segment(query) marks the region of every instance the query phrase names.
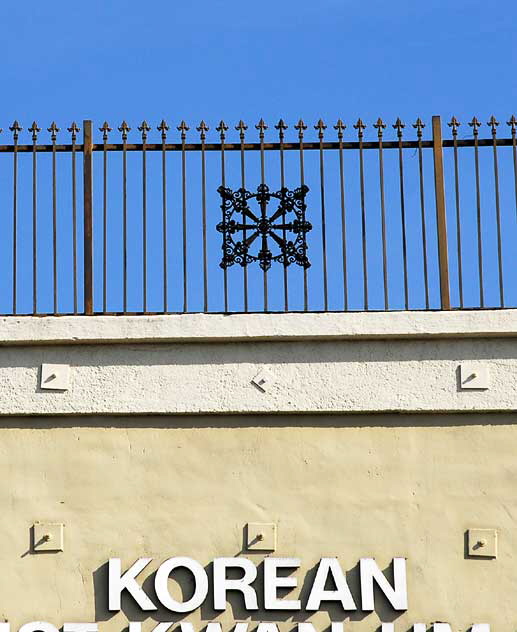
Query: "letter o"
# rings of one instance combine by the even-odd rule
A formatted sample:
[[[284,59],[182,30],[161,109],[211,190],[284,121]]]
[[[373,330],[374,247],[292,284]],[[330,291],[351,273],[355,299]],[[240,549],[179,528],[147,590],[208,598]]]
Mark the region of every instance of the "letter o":
[[[205,569],[196,561],[187,557],[175,557],[167,560],[160,565],[155,577],[155,589],[157,597],[163,606],[173,612],[184,613],[191,612],[200,606],[208,595],[208,579]],[[179,602],[172,598],[169,592],[167,583],[170,573],[174,570],[181,567],[187,568],[193,574],[195,588],[192,596],[187,602]]]
[[[26,623],[20,627],[19,632],[59,632],[57,628],[51,624],[46,622],[40,621],[36,621],[34,622]]]

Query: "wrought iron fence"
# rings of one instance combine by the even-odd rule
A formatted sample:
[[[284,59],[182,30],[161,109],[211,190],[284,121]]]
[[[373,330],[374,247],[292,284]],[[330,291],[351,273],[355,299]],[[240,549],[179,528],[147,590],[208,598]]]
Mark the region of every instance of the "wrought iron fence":
[[[421,119],[407,126],[399,119],[389,126],[379,118],[369,129],[361,119],[348,127],[340,120],[329,129],[321,119],[311,129],[301,120],[290,128],[281,119],[271,130],[262,119],[252,131],[241,120],[232,131],[223,120],[212,131],[203,121],[192,131],[183,120],[173,132],[164,120],[153,130],[144,120],[134,132],[124,120],[114,131],[106,121],[95,133],[92,121],[69,125],[66,145],[57,141],[64,135],[54,122],[48,128],[50,144],[41,144],[42,131],[35,121],[27,130],[31,143],[21,143],[23,130],[16,120],[9,128],[13,141],[0,146],[0,313],[5,314],[62,314],[291,311],[342,311],[517,307],[517,274],[513,260],[517,239],[517,118],[511,117],[504,137],[497,136],[499,124],[493,116],[488,122],[489,138],[479,138],[480,122],[474,117],[465,128],[469,137],[463,138],[456,117],[449,122],[449,138],[442,138],[442,122],[435,116],[428,130]]]

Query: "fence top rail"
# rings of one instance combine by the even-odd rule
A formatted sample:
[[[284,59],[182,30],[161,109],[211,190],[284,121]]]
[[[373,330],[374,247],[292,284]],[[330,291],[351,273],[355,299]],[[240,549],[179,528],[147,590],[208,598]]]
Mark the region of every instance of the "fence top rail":
[[[343,149],[347,150],[370,149],[398,149],[433,148],[432,139],[423,139],[425,124],[419,117],[414,124],[407,125],[399,119],[392,125],[387,125],[380,117],[373,125],[368,126],[360,119],[349,127],[347,134],[354,134],[357,139],[345,140],[346,125],[339,119],[327,132],[327,125],[320,119],[315,125],[307,126],[301,118],[293,127],[297,134],[297,140],[285,141],[285,130],[289,129],[282,119],[267,133],[276,135],[279,140],[267,143],[265,138],[268,127],[262,119],[254,128],[260,142],[247,142],[246,133],[249,127],[241,120],[234,128],[238,135],[238,142],[227,142],[227,133],[230,128],[223,120],[215,128],[220,142],[207,142],[207,133],[210,129],[203,120],[192,132],[183,120],[172,133],[168,124],[162,120],[155,130],[160,133],[161,142],[147,142],[151,128],[145,120],[134,130],[124,121],[114,131],[106,121],[98,130],[102,135],[102,142],[91,144],[92,151],[196,151],[248,151],[273,150],[328,150]],[[17,120],[4,131],[12,134],[12,142],[0,144],[0,153],[57,152],[84,152],[84,145],[75,141],[84,133],[75,122],[65,130],[60,130],[54,121],[47,129],[52,143],[39,143],[42,130],[35,121],[25,132],[31,134],[32,143],[18,143],[23,130]],[[517,141],[517,118],[513,115],[501,130],[511,133],[497,137],[497,127],[501,124],[492,116],[485,126],[475,117],[464,126],[470,138],[458,138],[458,130],[461,124],[454,116],[447,124],[450,129],[451,138],[442,140],[443,147],[501,146],[514,146]],[[373,128],[377,140],[364,140],[366,128]],[[315,128],[311,133],[317,133],[318,141],[307,141],[305,137],[309,128]],[[72,143],[58,143],[58,136],[69,132]],[[118,129],[122,142],[109,142],[110,133],[116,134]],[[129,133],[141,135],[141,142],[128,142]],[[197,131],[200,142],[187,142],[187,135],[190,130],[190,139]],[[167,142],[173,132],[180,135],[181,142]],[[490,133],[489,138],[479,138],[480,127]],[[406,126],[417,139],[407,140]],[[396,140],[387,139],[387,128],[394,128],[388,132],[396,136]],[[83,121],[82,130],[88,125],[92,129],[93,121]],[[332,133],[334,140],[328,138]]]
[[[433,141],[428,140],[420,141],[390,141],[365,141],[361,143],[357,141],[329,142],[304,142],[264,143],[262,147],[267,151],[278,151],[282,149],[286,151],[307,151],[324,149],[325,150],[363,150],[378,149],[381,145],[383,149],[416,149],[421,148],[433,149]],[[146,150],[153,151],[179,152],[183,151],[221,151],[224,147],[224,151],[261,151],[261,143],[246,143],[242,145],[238,143],[188,143],[184,145],[180,143],[125,143],[115,143],[105,144],[93,143],[92,150],[96,152],[116,152],[125,150],[129,152]],[[74,144],[47,145],[49,144],[23,145],[5,144],[0,146],[0,153],[38,153],[55,152],[60,153],[83,152],[84,144]],[[442,144],[443,148],[460,147],[493,147],[494,143],[499,147],[510,147],[517,143],[517,138],[497,138],[493,139],[465,139],[455,141],[451,139],[443,139]]]

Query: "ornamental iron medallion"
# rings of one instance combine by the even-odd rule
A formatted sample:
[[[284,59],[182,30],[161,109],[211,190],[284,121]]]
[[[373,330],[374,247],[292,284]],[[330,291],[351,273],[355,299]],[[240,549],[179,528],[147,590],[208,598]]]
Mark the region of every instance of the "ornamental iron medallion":
[[[305,218],[306,206],[305,197],[310,189],[304,185],[292,191],[284,187],[276,192],[271,192],[266,184],[260,184],[255,194],[241,187],[236,192],[222,186],[217,189],[221,197],[221,207],[224,220],[217,225],[217,229],[223,236],[223,255],[220,265],[223,269],[239,263],[243,268],[250,263],[258,261],[260,268],[265,271],[269,269],[273,260],[287,266],[293,263],[307,269],[311,265],[307,257],[307,248],[306,235],[313,227]],[[272,199],[278,201],[278,207],[269,217],[267,213],[268,204]],[[252,199],[256,201],[260,211],[254,213],[249,204]],[[252,245],[258,241],[259,249],[252,252]],[[273,245],[275,253],[270,249]]]

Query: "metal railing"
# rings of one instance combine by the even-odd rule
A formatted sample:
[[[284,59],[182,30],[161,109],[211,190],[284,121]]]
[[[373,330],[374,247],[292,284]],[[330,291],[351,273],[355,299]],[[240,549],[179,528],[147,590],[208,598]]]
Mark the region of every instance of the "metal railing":
[[[454,118],[448,123],[451,138],[443,139],[441,117],[433,117],[430,138],[424,138],[425,124],[419,119],[407,128],[399,118],[394,124],[391,140],[381,118],[373,126],[375,139],[365,139],[366,126],[360,118],[350,129],[339,119],[330,133],[322,120],[314,125],[316,140],[308,139],[307,125],[301,120],[292,127],[293,138],[287,138],[287,125],[280,119],[272,134],[263,120],[256,125],[257,137],[251,143],[245,122],[236,124],[234,140],[224,120],[215,127],[216,142],[208,142],[209,128],[203,121],[196,127],[195,143],[186,122],[179,123],[176,143],[165,120],[157,126],[159,142],[150,142],[151,128],[145,121],[138,127],[139,143],[130,142],[131,127],[124,121],[118,128],[121,142],[111,143],[108,122],[99,127],[99,142],[95,142],[93,122],[71,123],[68,144],[58,144],[59,127],[53,122],[48,129],[51,144],[40,144],[41,130],[35,122],[28,128],[31,143],[20,143],[22,128],[16,121],[9,127],[13,141],[0,147],[0,313],[4,314],[62,314],[293,311],[342,311],[517,307],[517,278],[513,255],[517,242],[517,119],[511,116],[506,137],[498,137],[496,118],[489,120],[490,138],[479,138],[480,123],[475,117],[468,125],[470,138],[458,138],[460,123]]]

